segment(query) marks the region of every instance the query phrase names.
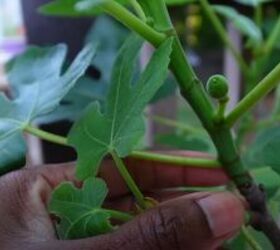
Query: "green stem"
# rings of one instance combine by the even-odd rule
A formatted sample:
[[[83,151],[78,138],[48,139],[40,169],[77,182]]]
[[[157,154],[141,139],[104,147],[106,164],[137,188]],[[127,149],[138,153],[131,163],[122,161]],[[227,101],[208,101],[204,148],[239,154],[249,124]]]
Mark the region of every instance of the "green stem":
[[[233,138],[229,128],[224,124],[215,124],[213,119],[215,111],[212,103],[201,82],[197,77],[192,67],[186,58],[184,50],[177,36],[173,34],[174,39],[173,48],[171,56],[171,60],[170,67],[178,82],[182,96],[188,101],[193,109],[196,113],[211,137],[217,149],[219,156],[219,160],[226,169],[228,174],[229,174],[238,186],[246,184],[247,185],[252,183],[252,180],[240,159],[233,141]],[[146,39],[156,46],[160,45],[154,42],[153,37],[149,37],[145,32],[139,33],[143,30],[134,29],[132,26],[133,30],[141,35]],[[166,5],[160,3],[158,11],[164,13],[168,13]],[[121,17],[116,17],[128,27],[131,27],[129,23],[130,19],[129,18],[125,19]],[[169,16],[166,16],[166,23],[169,23],[170,19]],[[156,41],[160,43],[160,40]]]
[[[146,22],[147,20],[146,16],[141,6],[137,1],[138,0],[129,0],[135,11],[138,15],[142,21]]]
[[[200,158],[177,156],[164,154],[147,152],[141,151],[133,151],[130,157],[138,159],[143,159],[158,162],[165,163],[169,163],[169,164],[187,167],[208,168],[217,168],[221,167],[220,163],[217,160]]]
[[[102,211],[107,212],[110,216],[112,218],[123,222],[127,222],[133,219],[134,217],[132,215],[122,212],[114,210],[106,209],[102,209]]]
[[[203,125],[212,139],[217,149],[220,163],[226,170],[228,174],[234,181],[237,186],[248,185],[252,183],[252,179],[248,173],[243,163],[240,158],[235,145],[233,139],[230,129],[224,122],[218,124],[214,122],[215,110],[201,82],[197,78],[186,58],[177,36],[174,42],[173,51],[171,55],[171,69],[179,84],[182,96],[187,100],[200,119]]]
[[[141,151],[133,151],[131,155],[129,155],[133,158],[138,159],[145,159],[153,161],[168,163],[181,166],[188,167],[214,168],[216,168],[220,167],[220,163],[216,160],[200,158],[184,157],[168,155],[165,155],[157,153],[153,153]],[[47,141],[55,143],[62,145],[68,146],[67,142],[67,138],[50,133],[44,131],[33,127],[29,125],[25,128],[25,131],[38,137]]]
[[[34,127],[30,125],[28,125],[24,127],[24,131],[28,132],[29,133],[45,140],[48,141],[65,146],[67,146],[67,138],[66,138],[62,136],[56,135],[42,130]]]
[[[128,187],[135,197],[139,206],[143,209],[146,209],[145,197],[144,196],[131,176],[126,167],[124,163],[120,157],[115,153],[117,152],[111,152],[111,154],[121,175],[125,181]]]
[[[225,119],[225,115],[227,104],[229,99],[228,97],[223,100],[219,100],[218,104],[218,108],[216,113],[215,116],[215,122],[219,123]]]
[[[258,85],[242,99],[232,111],[226,118],[226,123],[227,123],[229,127],[233,126],[238,119],[242,116],[249,110],[262,98],[277,85],[280,81],[280,63],[258,84]]]
[[[150,17],[153,20],[151,24],[161,31],[164,32],[168,33],[173,32],[173,25],[167,9],[165,4],[165,0],[158,0],[154,1],[148,0],[140,0],[140,3],[146,13],[146,15]]]
[[[218,125],[211,131],[210,130],[210,135],[216,147],[219,156],[219,160],[221,164],[226,170],[228,174],[237,186],[238,187],[246,185],[252,185],[253,181],[250,175],[246,169],[240,157],[235,144],[233,138],[232,134],[228,126],[224,122],[216,124]]]
[[[207,130],[211,130],[213,127],[213,116],[215,111],[213,105],[204,88],[201,81],[197,77],[190,64],[187,60],[183,49],[177,36],[176,35],[173,46],[173,51],[171,55],[171,62],[170,67],[179,84],[181,95],[187,100],[188,100],[191,106],[199,117],[204,126]]]
[[[246,227],[244,226],[242,226],[241,230],[241,234],[243,235],[246,240],[246,241],[250,246],[253,250],[262,250],[262,248],[259,244],[250,233]]]
[[[207,0],[199,0],[204,11],[208,17],[215,29],[220,38],[223,42],[228,48],[231,52],[235,59],[239,65],[245,76],[249,73],[249,68],[247,64],[240,53],[237,50],[231,41],[227,34],[227,32],[220,20]]]
[[[160,33],[156,31],[138,18],[126,9],[126,8],[114,1],[109,1],[111,2],[104,2],[102,5],[103,9],[110,15],[114,17],[114,18],[118,20],[130,29],[133,30],[150,42],[156,46],[158,46],[166,39],[166,35],[162,33]]]

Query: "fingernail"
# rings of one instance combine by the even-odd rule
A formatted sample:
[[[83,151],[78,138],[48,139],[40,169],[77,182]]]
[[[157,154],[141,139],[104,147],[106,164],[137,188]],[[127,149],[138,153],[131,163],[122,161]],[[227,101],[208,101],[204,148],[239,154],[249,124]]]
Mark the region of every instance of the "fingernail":
[[[230,193],[223,192],[219,193],[210,194],[209,196],[201,198],[196,200],[196,202],[200,207],[205,215],[210,229],[214,237],[219,237],[236,232],[240,228],[244,221],[245,216],[244,208],[241,201],[237,197]]]

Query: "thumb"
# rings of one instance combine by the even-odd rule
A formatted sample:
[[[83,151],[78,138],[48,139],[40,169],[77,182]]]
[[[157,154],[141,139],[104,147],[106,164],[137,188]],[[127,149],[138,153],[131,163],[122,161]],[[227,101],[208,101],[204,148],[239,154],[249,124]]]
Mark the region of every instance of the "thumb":
[[[241,201],[235,196],[229,192],[221,193],[200,193],[181,197],[164,203],[160,206],[149,211],[130,223],[125,225],[117,234],[121,235],[125,235],[125,239],[128,243],[126,249],[138,249],[165,250],[185,249],[192,250],[215,249],[219,246],[226,240],[232,237],[240,228],[244,221],[244,207]]]
[[[143,214],[137,217],[132,221],[122,226],[114,233],[89,239],[72,241],[57,242],[56,248],[61,244],[60,249],[92,249],[107,250],[111,249],[136,250],[175,250],[179,249],[198,250],[208,250],[215,249],[223,243],[227,239],[231,238],[239,229],[243,223],[244,215],[244,208],[242,203],[237,197],[230,193],[224,193],[201,193],[185,196],[163,203],[159,206],[150,210]]]

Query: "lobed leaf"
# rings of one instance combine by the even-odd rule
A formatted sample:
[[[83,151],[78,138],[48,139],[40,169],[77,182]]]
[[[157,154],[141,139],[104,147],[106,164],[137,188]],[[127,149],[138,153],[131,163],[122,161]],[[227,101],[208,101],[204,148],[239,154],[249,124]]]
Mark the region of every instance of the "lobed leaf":
[[[75,121],[80,118],[87,106],[94,101],[98,101],[103,104],[110,84],[110,77],[114,61],[120,47],[128,33],[126,29],[119,25],[112,18],[105,16],[98,16],[96,19],[86,38],[86,43],[98,44],[98,50],[91,64],[94,66],[94,71],[95,69],[101,74],[97,78],[90,73],[93,71],[87,71],[86,76],[81,78],[64,98],[60,103],[59,107],[52,112],[35,120],[42,124],[63,120]],[[113,35],[114,39],[111,39]]]
[[[49,212],[58,216],[60,219],[58,226],[57,225],[60,238],[65,239],[70,239],[83,238],[106,233],[112,231],[113,227],[109,221],[110,215],[101,207],[107,195],[108,191],[106,184],[103,180],[96,178],[88,178],[84,183],[81,189],[76,188],[71,182],[65,182],[60,185],[53,191],[49,206]]]
[[[56,108],[59,104],[61,100],[75,84],[78,79],[82,76],[90,63],[95,53],[95,45],[91,44],[86,46],[80,53],[68,69],[63,73],[61,72],[66,53],[66,47],[63,45],[58,45],[54,47],[46,49],[41,49],[37,47],[30,47],[27,51],[10,62],[7,67],[8,77],[9,82],[12,88],[13,100],[7,99],[4,95],[0,95],[0,151],[2,152],[0,160],[0,168],[3,173],[18,167],[18,163],[22,163],[25,155],[25,145],[22,136],[22,132],[26,126],[40,116],[46,114]],[[13,145],[12,142],[18,142]]]
[[[98,103],[94,103],[89,106],[85,114],[74,126],[70,132],[68,139],[69,143],[75,147],[78,153],[78,158],[77,177],[83,180],[88,177],[96,174],[101,161],[106,154],[115,151],[121,157],[127,156],[144,133],[145,128],[142,114],[145,107],[163,83],[167,74],[171,50],[172,38],[167,41],[157,49],[137,83],[132,84],[134,66],[142,41],[137,35],[128,38],[121,50],[116,60],[113,70],[111,84],[106,103],[105,111],[102,113]]]
[[[82,116],[84,110],[92,101],[97,100],[103,103],[105,94],[104,86],[101,82],[97,82],[88,77],[84,76],[85,77],[80,78],[75,85],[64,98],[60,101],[60,105],[55,109],[51,112],[45,115],[36,118],[36,123],[41,124],[47,124],[59,121],[65,120],[70,121],[74,121],[78,119]]]

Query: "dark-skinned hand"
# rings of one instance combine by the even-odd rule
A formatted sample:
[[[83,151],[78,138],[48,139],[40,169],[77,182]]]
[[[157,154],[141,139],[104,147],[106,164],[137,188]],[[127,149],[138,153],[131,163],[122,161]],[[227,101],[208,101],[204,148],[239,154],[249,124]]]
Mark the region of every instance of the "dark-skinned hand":
[[[220,170],[212,170],[178,167],[141,160],[128,159],[127,164],[132,175],[145,194],[163,202],[158,206],[153,208],[138,216],[130,222],[123,225],[116,231],[109,234],[86,239],[62,241],[57,239],[52,220],[48,214],[46,207],[52,191],[55,187],[63,181],[73,181],[77,185],[81,185],[74,179],[74,164],[51,165],[33,168],[31,167],[8,174],[0,178],[0,250],[110,250],[116,249],[129,250],[207,250],[218,249],[224,241],[232,237],[240,229],[244,219],[244,205],[235,195],[226,192],[214,193],[196,193],[185,195],[181,193],[166,191],[166,188],[188,185],[196,185],[200,186],[224,184],[227,180],[226,175]],[[134,205],[133,199],[116,169],[111,161],[107,160],[103,164],[100,175],[107,182],[110,192],[106,206],[116,209],[126,211],[131,210]]]

